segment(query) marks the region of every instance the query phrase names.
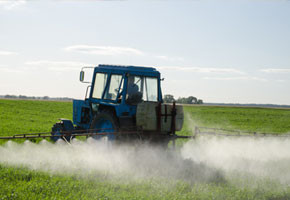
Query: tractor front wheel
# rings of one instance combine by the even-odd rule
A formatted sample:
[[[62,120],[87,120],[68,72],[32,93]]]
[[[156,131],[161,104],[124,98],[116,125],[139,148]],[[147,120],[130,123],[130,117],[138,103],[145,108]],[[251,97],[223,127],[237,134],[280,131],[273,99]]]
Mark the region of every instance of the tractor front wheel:
[[[93,138],[98,139],[102,138],[102,134],[104,134],[104,136],[107,136],[109,141],[115,140],[116,138],[116,133],[118,130],[118,123],[116,117],[110,112],[102,112],[98,114],[97,114],[94,119],[90,127],[91,128],[93,133],[100,133],[100,135],[94,136],[93,137]]]

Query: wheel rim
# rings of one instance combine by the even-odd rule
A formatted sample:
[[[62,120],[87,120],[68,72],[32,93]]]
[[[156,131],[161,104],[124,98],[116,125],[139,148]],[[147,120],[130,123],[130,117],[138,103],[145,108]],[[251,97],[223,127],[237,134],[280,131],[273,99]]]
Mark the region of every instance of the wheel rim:
[[[102,119],[98,120],[95,126],[95,129],[97,129],[96,133],[111,133],[111,134],[104,135],[107,136],[108,140],[115,140],[115,134],[114,134],[111,132],[115,132],[115,129],[113,123],[109,120],[105,119]],[[105,136],[97,136],[93,138],[99,139]]]

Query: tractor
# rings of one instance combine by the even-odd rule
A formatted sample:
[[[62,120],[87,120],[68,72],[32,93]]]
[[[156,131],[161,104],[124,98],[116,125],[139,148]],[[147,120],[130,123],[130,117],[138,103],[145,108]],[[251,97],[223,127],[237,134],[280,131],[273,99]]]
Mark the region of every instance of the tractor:
[[[152,143],[167,145],[169,141],[174,140],[179,137],[174,132],[182,129],[183,121],[183,107],[174,103],[172,105],[163,103],[162,97],[160,72],[151,67],[124,66],[110,65],[99,65],[93,68],[92,82],[85,82],[85,71],[87,67],[83,67],[80,73],[80,82],[89,83],[84,100],[73,100],[73,121],[66,119],[62,119],[52,127],[51,138],[55,141],[60,138],[64,139],[68,141],[75,135],[81,135],[84,133],[96,139],[105,138],[110,141],[125,141],[140,140]]]

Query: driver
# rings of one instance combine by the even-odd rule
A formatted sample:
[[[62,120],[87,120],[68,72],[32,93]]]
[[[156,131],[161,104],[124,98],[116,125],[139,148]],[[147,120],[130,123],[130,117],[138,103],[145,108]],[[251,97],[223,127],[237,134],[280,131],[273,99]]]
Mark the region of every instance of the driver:
[[[126,102],[129,104],[130,104],[134,105],[139,103],[142,102],[142,94],[139,90],[139,86],[135,83],[135,78],[134,76],[130,76],[128,77],[127,92],[127,98]]]
[[[139,88],[137,84],[134,83],[135,78],[133,77],[135,76],[129,76],[128,79],[127,91],[128,97],[129,98],[133,96],[139,92]]]

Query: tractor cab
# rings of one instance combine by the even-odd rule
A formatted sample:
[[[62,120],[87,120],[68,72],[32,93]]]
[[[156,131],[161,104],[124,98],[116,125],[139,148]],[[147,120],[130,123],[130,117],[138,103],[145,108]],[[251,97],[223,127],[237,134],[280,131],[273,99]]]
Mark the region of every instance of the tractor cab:
[[[126,66],[104,65],[100,65],[94,68],[93,76],[90,89],[89,97],[84,100],[74,100],[74,124],[83,128],[91,128],[95,117],[101,113],[108,113],[115,118],[118,123],[118,126],[133,126],[136,120],[136,115],[137,105],[143,102],[162,102],[162,96],[160,84],[160,73],[155,68],[147,67]],[[80,75],[80,79],[83,83],[84,77],[84,71],[81,71]]]

